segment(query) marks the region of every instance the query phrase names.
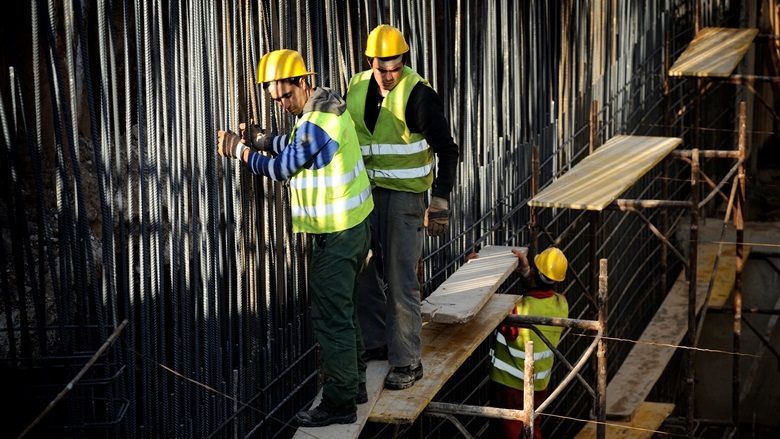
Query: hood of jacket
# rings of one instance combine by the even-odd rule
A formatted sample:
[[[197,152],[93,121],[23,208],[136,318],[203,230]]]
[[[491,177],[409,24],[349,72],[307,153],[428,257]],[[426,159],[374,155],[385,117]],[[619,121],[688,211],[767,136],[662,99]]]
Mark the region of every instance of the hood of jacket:
[[[346,110],[346,103],[341,96],[336,93],[331,89],[327,87],[316,87],[313,91],[303,109],[303,113],[307,113],[313,111],[318,111],[330,113],[337,115],[343,114]]]

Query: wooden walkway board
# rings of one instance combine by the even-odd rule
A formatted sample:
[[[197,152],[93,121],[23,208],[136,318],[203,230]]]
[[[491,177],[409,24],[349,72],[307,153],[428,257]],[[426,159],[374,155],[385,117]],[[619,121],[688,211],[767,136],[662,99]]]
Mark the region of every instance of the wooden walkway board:
[[[383,390],[369,417],[370,422],[408,424],[413,423],[452,375],[510,312],[521,296],[505,294],[494,294],[476,316],[469,323],[457,324],[425,323],[422,332],[422,359],[424,370],[424,377],[409,388],[402,390]]]
[[[443,323],[465,323],[472,319],[518,265],[518,259],[510,250],[517,248],[527,253],[527,247],[485,246],[479,253],[479,257],[466,263],[459,268],[420,304],[423,321]]]
[[[697,280],[698,288],[707,288],[711,279],[714,268],[715,270],[715,277],[709,301],[707,305],[710,308],[722,308],[726,303],[734,288],[736,273],[736,247],[734,243],[725,243],[721,249],[721,255],[718,262],[718,266],[715,268],[715,260],[717,256],[719,244],[715,243],[700,243],[698,247],[697,260]],[[750,252],[750,246],[744,244],[743,249],[743,262],[746,262]]]
[[[364,404],[358,404],[357,421],[351,424],[336,424],[324,427],[308,428],[299,428],[293,438],[296,439],[347,439],[352,438],[357,439],[368,418],[370,412],[377,400],[382,390],[385,378],[390,369],[388,361],[372,361],[368,363],[367,376],[367,386],[368,402]],[[322,390],[313,401],[312,407],[318,406],[322,397]]]
[[[631,186],[642,176],[682,143],[682,139],[672,137],[632,136],[616,135],[535,196],[528,204],[537,207],[552,207],[600,211],[611,203]]]
[[[666,418],[670,415],[674,408],[674,404],[650,402],[644,402],[637,410],[631,422],[608,422],[606,426],[606,438],[615,439],[619,438],[630,439],[651,439]],[[597,437],[597,425],[594,423],[588,423],[579,432],[574,439],[591,439]]]
[[[665,299],[616,374],[607,386],[607,419],[630,421],[638,407],[644,402],[687,332],[688,326],[688,290],[689,282],[685,279],[685,275],[682,271]],[[696,314],[700,311],[704,303],[708,286],[709,276],[704,284],[697,282],[696,293]],[[708,269],[700,266],[698,272]]]
[[[750,28],[739,29],[735,28],[725,28],[709,27],[700,30],[669,71],[669,76],[714,77],[729,77],[741,61],[758,33],[758,29]]]

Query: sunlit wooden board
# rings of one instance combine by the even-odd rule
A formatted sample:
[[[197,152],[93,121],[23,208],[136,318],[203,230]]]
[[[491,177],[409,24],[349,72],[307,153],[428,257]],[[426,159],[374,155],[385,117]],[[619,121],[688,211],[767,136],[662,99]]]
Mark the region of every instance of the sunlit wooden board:
[[[729,77],[741,61],[758,33],[758,29],[750,28],[726,28],[711,27],[701,29],[669,70],[669,76],[716,77]]]
[[[358,438],[368,418],[370,412],[378,399],[383,387],[384,380],[390,369],[388,361],[372,361],[368,363],[366,384],[368,397],[368,402],[363,404],[358,404],[357,418],[356,422],[351,424],[336,424],[324,427],[308,428],[300,427],[292,438],[296,439],[341,439]],[[312,407],[318,406],[321,401],[322,395],[321,390],[313,402]]]
[[[443,323],[464,323],[472,319],[518,265],[518,259],[511,251],[514,247],[527,254],[527,248],[523,247],[493,246],[486,246],[479,251],[478,258],[470,260],[459,268],[422,302],[421,309],[423,321],[427,321]]]
[[[411,387],[403,390],[383,390],[369,417],[370,422],[408,424],[414,422],[446,382],[473,352],[493,331],[510,312],[521,296],[505,294],[494,294],[476,316],[470,322],[459,324],[425,323],[422,332],[422,357],[424,376]]]
[[[642,176],[682,143],[682,139],[674,137],[632,136],[616,135],[535,196],[528,204],[537,207],[553,207],[586,210],[601,210],[615,200]]]
[[[687,332],[688,326],[688,294],[689,283],[685,278],[685,274],[681,273],[663,302],[616,374],[607,386],[607,420],[630,421],[636,410],[644,402]],[[696,294],[696,314],[700,311],[706,297],[707,284],[702,285],[697,283]]]
[[[708,308],[721,308],[725,305],[733,290],[735,284],[736,270],[736,247],[734,243],[724,244],[721,249],[721,255],[718,261],[718,266],[715,268],[715,260],[717,256],[719,244],[715,243],[700,243],[698,247],[697,260],[697,288],[702,288],[707,289],[715,269],[715,276],[712,290],[708,304]],[[750,252],[750,246],[745,245],[743,248],[743,262],[747,260]]]
[[[670,415],[674,408],[674,404],[667,403],[645,402],[638,408],[630,422],[615,421],[607,422],[605,433],[606,438],[643,439],[651,439],[659,428],[665,419]],[[597,423],[591,422],[585,425],[574,438],[577,439],[591,439],[597,437]]]

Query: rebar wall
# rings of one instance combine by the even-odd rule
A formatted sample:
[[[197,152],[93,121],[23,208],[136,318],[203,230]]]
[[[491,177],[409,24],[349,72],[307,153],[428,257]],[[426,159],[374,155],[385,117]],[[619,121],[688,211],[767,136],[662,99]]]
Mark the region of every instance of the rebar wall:
[[[12,407],[3,428],[13,437],[25,429],[126,318],[129,322],[120,338],[33,432],[35,437],[186,438],[291,437],[290,417],[309,403],[317,391],[317,347],[309,324],[305,240],[291,233],[286,185],[255,177],[216,153],[216,132],[251,119],[278,133],[289,129],[294,121],[275,107],[255,81],[255,65],[263,53],[284,47],[301,51],[316,83],[344,92],[350,76],[368,67],[362,50],[368,30],[388,22],[402,29],[411,47],[410,62],[439,92],[461,153],[450,231],[444,238],[430,238],[424,250],[424,291],[427,295],[462,263],[464,254],[485,244],[527,246],[532,148],[539,147],[542,188],[588,154],[591,107],[597,106],[599,144],[618,134],[690,136],[691,121],[684,104],[696,90],[683,82],[664,94],[664,56],[677,57],[693,36],[694,24],[739,26],[731,0],[704,1],[697,20],[694,0],[605,1],[601,0],[529,1],[283,1],[145,2],[44,0],[20,4],[2,17],[2,156],[0,272],[3,305],[0,316],[2,394]],[[680,270],[660,271],[661,244],[633,216],[605,213],[595,252],[610,261],[609,336],[636,339],[664,295],[662,277],[673,279]],[[566,279],[572,318],[590,318],[596,314],[588,296],[590,256],[587,215],[547,208],[539,212],[540,248],[559,236],[576,275]],[[653,171],[627,196],[685,199],[686,173],[673,169],[667,182]],[[548,413],[587,420],[592,400],[575,385]],[[582,423],[545,416],[543,427],[550,437],[569,437]],[[590,342],[569,335],[560,347],[575,359]],[[614,374],[631,345],[610,345],[609,370]],[[453,437],[439,421],[423,425],[427,437]],[[711,116],[731,130],[734,118],[726,104],[725,113]],[[484,383],[485,375],[453,381]],[[459,399],[479,398],[470,386]],[[731,133],[716,142],[728,148]],[[672,212],[670,230],[681,215]],[[473,422],[475,436],[485,425]]]

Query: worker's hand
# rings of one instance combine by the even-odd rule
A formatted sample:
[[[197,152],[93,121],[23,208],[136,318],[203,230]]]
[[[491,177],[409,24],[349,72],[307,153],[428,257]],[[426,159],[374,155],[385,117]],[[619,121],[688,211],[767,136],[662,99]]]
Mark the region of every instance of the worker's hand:
[[[530,273],[530,265],[526,256],[523,252],[517,249],[511,249],[512,253],[518,258],[518,265],[515,270],[517,272],[523,277],[527,277]]]
[[[225,131],[221,130],[218,133],[218,146],[217,150],[218,154],[224,157],[235,158],[240,160],[243,154],[243,151],[249,147],[242,142],[242,138],[237,134],[229,130]]]
[[[448,228],[449,222],[449,202],[443,198],[437,197],[432,197],[430,204],[425,214],[424,225],[427,229],[427,234],[430,236],[443,236]]]
[[[250,120],[248,127],[243,122],[239,125],[246,143],[250,145],[254,150],[260,152],[268,150],[268,138],[265,134],[265,130],[259,125],[255,124]]]

